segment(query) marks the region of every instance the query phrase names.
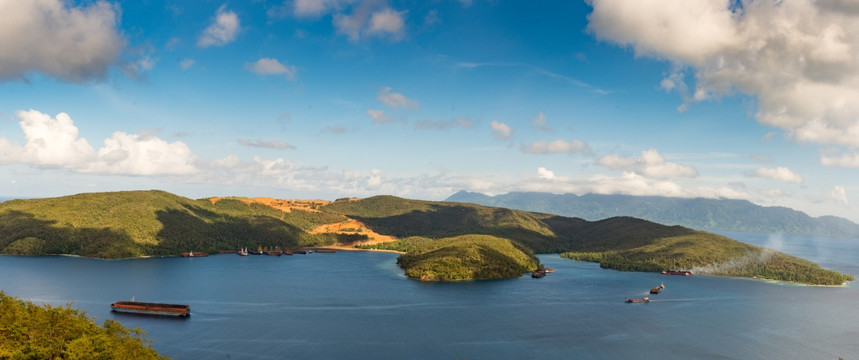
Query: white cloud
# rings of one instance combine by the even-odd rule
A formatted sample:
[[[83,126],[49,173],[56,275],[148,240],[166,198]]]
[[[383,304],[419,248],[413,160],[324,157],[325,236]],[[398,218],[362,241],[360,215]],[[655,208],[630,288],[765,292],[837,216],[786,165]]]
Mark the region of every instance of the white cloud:
[[[369,109],[366,112],[368,116],[372,118],[373,123],[378,124],[387,123],[393,120],[392,119],[392,118],[386,114],[385,114],[383,110],[379,110]]]
[[[223,46],[233,41],[240,29],[240,20],[235,12],[226,10],[226,5],[222,5],[217,11],[214,21],[205,29],[198,39],[198,46],[203,48],[213,46]]]
[[[539,167],[537,170],[538,177],[542,179],[551,180],[555,178],[555,176],[554,172],[543,167]]]
[[[821,155],[820,161],[822,165],[831,167],[854,168],[859,168],[859,152],[853,152],[849,153],[846,153],[839,156],[832,157],[824,155]]]
[[[292,145],[282,141],[272,140],[268,141],[262,140],[241,139],[237,142],[243,146],[264,148],[284,150],[285,149],[295,149],[296,147]]]
[[[395,39],[400,39],[403,35],[404,22],[403,17],[404,12],[398,12],[388,8],[372,14],[369,23],[369,28],[367,29],[367,33],[373,35],[382,35],[386,34]]]
[[[181,66],[182,70],[186,70],[190,68],[195,64],[195,60],[190,58],[187,58],[180,61],[180,68]]]
[[[198,170],[194,164],[196,157],[184,143],[178,141],[169,143],[156,137],[136,134],[132,135],[121,132],[115,132],[112,137],[104,141],[105,145],[97,152],[97,159],[80,171],[87,173],[99,173],[133,175],[180,175],[196,173]]]
[[[181,142],[168,143],[150,134],[129,135],[122,132],[115,132],[111,138],[105,140],[105,145],[96,152],[85,139],[80,137],[78,130],[69,115],[61,113],[54,118],[35,110],[16,112],[27,143],[22,147],[11,144],[5,139],[0,138],[0,150],[5,164],[18,163],[42,167],[64,168],[83,173],[103,173],[133,175],[189,174],[196,171],[193,164],[196,158],[185,144]]]
[[[845,205],[843,206],[848,206],[849,204],[846,194],[846,190],[844,187],[840,186],[834,186],[832,190],[830,196],[834,199],[840,204]]]
[[[546,117],[542,110],[535,117],[532,121],[535,127],[541,130],[545,131],[549,131],[552,129],[547,126],[546,121]]]
[[[18,80],[33,72],[43,73],[64,81],[79,82],[104,79],[107,75],[109,66],[116,64],[126,42],[118,31],[117,27],[120,10],[118,6],[104,1],[86,2],[91,5],[74,7],[61,0],[29,0],[23,1],[7,0],[0,2],[0,13],[3,19],[0,23],[0,80]]]
[[[340,8],[341,7],[346,4],[352,2],[352,0],[295,0],[293,3],[293,14],[297,17],[313,17],[320,16]]]
[[[333,23],[338,33],[346,35],[352,41],[357,41],[366,36],[386,37],[392,41],[399,41],[403,39],[405,34],[404,28],[405,20],[402,18],[406,11],[400,12],[396,11],[388,7],[384,3],[375,1],[364,1],[354,8],[351,14],[338,13],[333,16]]]
[[[510,139],[513,133],[513,129],[511,127],[504,123],[493,120],[490,124],[490,127],[492,130],[496,139],[503,140]]]
[[[457,117],[449,121],[441,120],[436,120],[426,119],[419,121],[415,124],[415,128],[425,130],[448,130],[452,128],[457,127],[468,129],[472,128],[473,124],[472,120],[468,117]]]
[[[54,119],[33,109],[29,111],[17,111],[16,115],[20,120],[19,124],[26,137],[26,145],[19,151],[20,157],[16,162],[21,162],[39,166],[76,168],[81,166],[94,157],[94,150],[85,139],[79,137],[78,129],[68,115],[60,112]]]
[[[560,153],[573,153],[580,152],[589,153],[590,149],[588,145],[577,139],[569,141],[558,139],[550,142],[544,141],[537,141],[528,145],[522,144],[520,149],[525,152],[537,154]]]
[[[697,170],[691,167],[665,161],[665,158],[654,149],[643,151],[638,161],[639,164],[637,172],[643,175],[655,178],[690,177],[694,177],[698,176]]]
[[[245,68],[260,75],[285,75],[288,80],[293,81],[295,80],[295,76],[297,71],[295,66],[288,66],[281,63],[276,59],[270,58],[261,58],[255,62],[245,64]]]
[[[619,170],[632,168],[637,162],[636,159],[624,157],[616,154],[609,154],[602,157],[598,160],[598,164],[615,170]]]
[[[757,97],[757,108],[755,116],[761,123],[784,129],[794,140],[859,147],[859,103],[853,100],[859,98],[859,32],[854,31],[859,25],[859,19],[844,2],[782,1],[679,0],[675,1],[650,0],[622,1],[590,0],[593,9],[587,28],[599,38],[633,48],[637,56],[648,56],[667,60],[672,63],[672,73],[660,85],[666,90],[679,90],[684,99],[683,111],[688,103],[717,98],[739,92]],[[688,71],[694,73],[695,84],[687,89],[681,74]]]
[[[633,170],[637,174],[653,178],[695,177],[699,175],[696,169],[692,167],[669,162],[655,149],[651,149],[642,152],[640,156],[636,159],[622,156],[615,154],[609,154],[602,157],[597,161],[597,164],[616,170]]]
[[[764,178],[772,180],[799,184],[804,181],[801,175],[787,168],[783,167],[771,168],[760,167],[752,172],[748,173],[749,176]]]
[[[408,108],[413,109],[417,109],[421,106],[416,100],[410,99],[400,93],[392,92],[392,87],[384,87],[377,95],[377,100],[387,105],[395,108],[400,107]]]

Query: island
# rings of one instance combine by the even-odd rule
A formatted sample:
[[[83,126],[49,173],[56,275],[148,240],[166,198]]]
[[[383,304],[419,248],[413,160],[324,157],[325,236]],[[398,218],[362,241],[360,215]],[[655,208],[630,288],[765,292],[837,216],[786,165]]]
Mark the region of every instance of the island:
[[[854,276],[822,268],[815,263],[775,251],[746,244],[719,235],[678,226],[668,226],[636,218],[620,216],[597,221],[466,203],[413,200],[384,195],[361,199],[345,198],[333,201],[230,197],[193,200],[162,191],[154,190],[81,194],[47,199],[13,200],[0,203],[0,254],[51,255],[66,254],[102,258],[120,258],[150,256],[173,256],[193,252],[215,253],[236,249],[329,247],[343,249],[376,249],[401,252],[398,263],[410,278],[425,281],[452,281],[515,278],[541,267],[534,254],[558,253],[571,260],[599,262],[602,267],[616,270],[658,272],[671,269],[685,269],[701,274],[758,278],[818,285],[841,285]]]

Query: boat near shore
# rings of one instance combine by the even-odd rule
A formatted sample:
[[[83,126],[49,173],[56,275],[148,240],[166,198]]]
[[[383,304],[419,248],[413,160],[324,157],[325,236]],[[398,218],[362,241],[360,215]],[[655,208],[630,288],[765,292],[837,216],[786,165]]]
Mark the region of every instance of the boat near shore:
[[[182,257],[205,257],[209,256],[209,254],[204,252],[184,252],[179,255]]]
[[[650,300],[648,296],[646,296],[642,298],[628,298],[628,296],[625,300],[625,302],[630,303],[649,303]]]
[[[667,275],[672,275],[689,276],[693,276],[693,275],[692,271],[686,270],[663,270],[660,274]]]
[[[546,274],[550,273],[554,273],[554,270],[549,268],[543,268],[532,271],[532,278],[541,278],[545,276]]]
[[[190,317],[190,305],[158,303],[142,302],[132,301],[118,301],[111,304],[112,311],[117,312],[129,313],[145,315],[167,316],[176,317]]]

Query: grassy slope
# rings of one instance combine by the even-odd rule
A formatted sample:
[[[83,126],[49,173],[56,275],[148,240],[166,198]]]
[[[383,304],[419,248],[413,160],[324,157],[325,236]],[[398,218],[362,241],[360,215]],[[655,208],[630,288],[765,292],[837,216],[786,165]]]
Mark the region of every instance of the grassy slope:
[[[243,246],[256,247],[298,247],[331,242],[335,239],[310,234],[306,231],[316,224],[343,220],[342,216],[298,211],[286,214],[266,206],[256,204],[248,205],[238,200],[222,200],[213,205],[209,200],[192,200],[161,191],[127,191],[129,192],[91,193],[56,198],[9,201],[0,203],[0,254],[76,254],[89,257],[116,258],[150,255],[176,255],[181,252],[192,251],[214,252]]]

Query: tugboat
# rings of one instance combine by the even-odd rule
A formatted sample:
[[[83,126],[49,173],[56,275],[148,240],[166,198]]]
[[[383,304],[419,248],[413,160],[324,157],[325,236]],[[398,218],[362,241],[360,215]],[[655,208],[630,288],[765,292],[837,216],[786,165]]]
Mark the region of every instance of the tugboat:
[[[628,303],[649,303],[649,297],[647,296],[642,297],[644,298],[639,299],[629,298],[627,297],[625,301]]]
[[[655,287],[650,290],[650,294],[658,294],[665,288],[664,284],[662,284],[660,285]]]

